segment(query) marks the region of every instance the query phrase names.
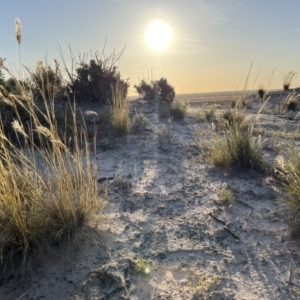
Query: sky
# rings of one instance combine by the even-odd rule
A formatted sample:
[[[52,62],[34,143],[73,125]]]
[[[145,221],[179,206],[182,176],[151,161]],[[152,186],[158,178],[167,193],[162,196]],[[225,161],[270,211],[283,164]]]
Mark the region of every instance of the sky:
[[[129,95],[135,95],[134,85],[143,80],[158,79],[164,76],[174,86],[177,94],[243,90],[250,67],[252,66],[247,89],[257,89],[259,85],[273,89],[282,87],[283,78],[289,71],[300,72],[300,0],[294,0],[83,0],[0,0],[2,13],[0,20],[0,57],[6,58],[6,62],[12,68],[18,70],[19,64],[19,57],[14,25],[16,17],[21,21],[23,33],[20,49],[22,64],[32,68],[37,60],[47,61],[51,65],[54,59],[61,60],[58,47],[62,49],[66,62],[70,61],[68,45],[70,45],[75,56],[98,51],[107,57],[114,52],[124,51],[117,64],[123,79],[129,79],[130,86]],[[160,50],[151,48],[146,38],[147,28],[155,21],[161,21],[168,25],[172,33],[171,42],[164,48]],[[294,82],[295,87],[300,83],[300,75]]]

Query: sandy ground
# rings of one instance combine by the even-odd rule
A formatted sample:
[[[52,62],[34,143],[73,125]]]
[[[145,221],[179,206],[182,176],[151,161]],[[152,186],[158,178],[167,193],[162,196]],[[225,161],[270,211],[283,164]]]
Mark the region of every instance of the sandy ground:
[[[92,234],[84,239],[80,249],[68,251],[67,255],[43,262],[35,268],[22,285],[12,270],[5,282],[0,282],[0,299],[186,299],[300,299],[300,262],[299,241],[290,237],[288,218],[280,204],[280,198],[275,189],[276,180],[272,175],[248,171],[231,170],[213,167],[206,159],[208,147],[215,129],[210,122],[197,122],[194,116],[202,109],[202,103],[189,109],[188,117],[182,122],[157,121],[154,107],[141,102],[131,102],[132,110],[143,111],[152,123],[143,134],[133,135],[112,141],[110,150],[104,151],[99,148],[96,156],[100,167],[99,177],[102,187],[107,186],[108,198],[107,217],[111,218],[113,224],[98,235]],[[282,93],[274,93],[257,119],[260,102],[254,98],[246,111],[248,120],[254,124],[264,140],[264,151],[271,164],[277,155],[285,153],[290,136],[282,130],[293,132],[298,129],[297,112],[274,114],[276,104],[283,98]],[[230,188],[236,199],[230,204],[222,202],[218,193],[225,186]],[[143,261],[149,264],[149,274],[136,270],[137,262],[141,266]],[[225,102],[209,104],[216,107],[217,115],[229,104]],[[157,136],[157,131],[165,126],[166,133],[161,144]],[[297,145],[300,139],[297,133],[290,139]],[[278,136],[271,135],[272,131],[277,132]]]

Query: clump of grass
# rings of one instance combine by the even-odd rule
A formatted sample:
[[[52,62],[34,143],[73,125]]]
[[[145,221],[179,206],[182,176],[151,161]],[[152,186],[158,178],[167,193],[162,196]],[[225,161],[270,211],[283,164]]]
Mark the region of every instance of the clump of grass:
[[[233,126],[231,125],[235,124],[239,126],[243,124],[245,120],[246,116],[245,115],[242,111],[236,110],[231,110],[227,109],[221,113],[219,117],[219,121],[221,124],[225,124],[228,127]]]
[[[210,276],[204,276],[204,275],[195,283],[189,282],[189,285],[195,292],[193,296],[196,299],[202,299],[211,287],[217,285],[220,281],[221,280],[220,276],[216,275]]]
[[[245,96],[244,94],[243,96],[238,98],[234,97],[233,98],[231,101],[231,108],[235,109],[239,109],[247,107],[248,103],[248,101]]]
[[[215,109],[213,108],[209,109],[206,109],[200,112],[196,117],[196,119],[198,122],[205,121],[211,122],[215,120],[216,118]]]
[[[146,117],[142,112],[138,113],[136,112],[134,116],[132,117],[131,124],[131,132],[134,134],[139,134],[144,132],[147,126],[148,126],[150,122],[148,118],[146,118]]]
[[[187,113],[187,105],[183,103],[176,103],[171,107],[170,112],[171,117],[175,120],[183,120],[185,117]]]
[[[300,158],[300,154],[298,150],[292,148],[290,151],[290,157],[287,159],[281,156],[277,156],[275,163],[275,168],[280,176],[283,189],[283,196],[282,201],[283,205],[287,208],[290,216],[290,224],[292,228],[292,233],[296,233],[297,230],[299,235],[300,217]]]
[[[265,94],[266,96],[266,91],[263,86],[264,85],[260,85],[258,89],[258,95],[261,100],[264,100]]]
[[[114,134],[117,136],[123,136],[127,135],[130,131],[130,127],[129,108],[126,98],[126,94],[124,90],[122,85],[117,82],[114,87],[112,87],[113,91],[112,95],[112,99],[111,103],[109,107],[109,115],[108,117],[109,123],[112,129]]]
[[[231,189],[224,183],[220,189],[217,193],[217,194],[222,202],[227,202],[225,203],[231,204],[235,199],[235,198]]]
[[[168,124],[166,125],[162,123],[159,123],[158,127],[152,124],[151,125],[157,140],[160,147],[169,146],[172,140],[173,135],[173,131],[171,118],[168,119]]]
[[[295,110],[298,108],[299,104],[300,95],[295,92],[291,92],[284,98],[282,103],[279,105],[278,110],[280,113],[284,113],[288,110]]]
[[[289,72],[284,76],[283,83],[283,88],[285,91],[289,90],[291,85],[293,81],[297,76],[297,74],[295,72],[291,71]]]
[[[234,167],[248,169],[252,169],[261,170],[265,164],[264,157],[261,150],[262,146],[260,141],[254,139],[252,131],[252,127],[239,125],[235,122],[226,132],[225,130],[224,136],[216,135],[213,141],[211,151],[211,159],[214,165],[218,166],[227,167]]]
[[[3,124],[0,124],[0,141],[1,145],[0,158],[0,243],[1,263],[5,263],[9,260],[13,262],[16,255],[21,255],[23,268],[33,255],[40,252],[44,256],[53,245],[69,244],[75,241],[80,241],[80,236],[103,219],[103,211],[105,207],[105,201],[98,196],[98,175],[97,164],[91,162],[90,153],[90,146],[85,125],[77,125],[75,109],[73,106],[71,124],[72,128],[65,140],[60,137],[59,129],[60,125],[56,122],[54,100],[44,99],[44,110],[40,109],[34,102],[31,95],[27,93],[29,100],[24,102],[15,97],[6,97],[2,95],[1,99],[13,107],[21,106],[29,116],[29,121],[25,127],[20,116],[16,110],[16,118],[12,125],[14,131],[19,140],[23,139],[22,144],[16,144],[6,135]],[[67,146],[68,139],[72,139],[73,147],[72,152]],[[43,116],[43,123],[41,123],[38,113]]]

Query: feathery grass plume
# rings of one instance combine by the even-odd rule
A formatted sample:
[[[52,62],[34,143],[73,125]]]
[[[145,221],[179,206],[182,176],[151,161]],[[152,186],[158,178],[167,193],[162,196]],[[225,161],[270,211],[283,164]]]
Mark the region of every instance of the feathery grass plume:
[[[279,105],[278,110],[279,113],[284,113],[288,110],[296,110],[299,106],[299,102],[300,96],[299,94],[295,92],[290,92],[285,98],[284,96],[283,102]]]
[[[16,37],[18,44],[19,58],[20,70],[22,76],[22,70],[21,57],[20,46],[22,39],[22,28],[20,20],[17,17],[15,20],[15,31]]]
[[[283,82],[283,88],[285,91],[289,90],[293,81],[297,76],[297,73],[296,73],[292,71],[288,72],[284,77]]]
[[[17,17],[15,20],[15,29],[16,37],[18,44],[20,44],[22,39],[22,28],[20,20]]]

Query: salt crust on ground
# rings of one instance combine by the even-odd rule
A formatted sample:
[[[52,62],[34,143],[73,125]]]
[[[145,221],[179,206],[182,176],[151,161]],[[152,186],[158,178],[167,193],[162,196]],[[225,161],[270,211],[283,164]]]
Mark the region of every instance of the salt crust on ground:
[[[160,146],[151,126],[144,134],[133,135],[114,141],[112,149],[107,151],[99,150],[96,155],[100,166],[99,178],[115,178],[107,182],[109,192],[106,214],[114,221],[109,230],[102,229],[101,235],[86,237],[80,249],[68,252],[67,256],[44,262],[33,270],[32,275],[21,285],[12,270],[6,283],[0,282],[0,299],[15,299],[23,295],[22,299],[125,299],[187,299],[300,299],[300,269],[299,242],[289,236],[288,216],[282,212],[278,195],[274,190],[275,181],[272,176],[251,171],[231,170],[213,167],[206,159],[206,152],[214,129],[211,123],[205,122],[197,123],[193,116],[201,109],[203,103],[192,103],[187,119],[183,122],[172,122],[169,139]],[[278,132],[284,128],[292,132],[299,124],[294,118],[297,113],[274,114],[275,105],[282,99],[282,93],[274,93],[258,119],[259,101],[254,99],[246,111],[248,120],[262,130],[274,130]],[[265,142],[264,150],[270,163],[280,153],[284,154],[288,141],[284,136],[275,140],[263,135]],[[143,111],[155,126],[162,127],[156,117],[154,107],[137,101],[131,103],[131,110]],[[154,267],[148,275],[136,272],[132,266],[140,258],[151,261]],[[218,193],[224,184],[232,190],[236,200],[230,206],[221,202]],[[216,113],[221,112],[229,103],[216,104]],[[168,127],[168,121],[164,119],[163,124]],[[299,145],[299,138],[292,141]]]

